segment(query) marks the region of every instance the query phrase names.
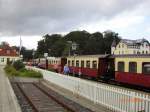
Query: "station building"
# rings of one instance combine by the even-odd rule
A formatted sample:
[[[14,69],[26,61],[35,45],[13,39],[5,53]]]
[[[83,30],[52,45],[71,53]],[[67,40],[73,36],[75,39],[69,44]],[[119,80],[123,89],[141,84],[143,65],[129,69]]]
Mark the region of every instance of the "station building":
[[[150,54],[150,44],[148,40],[144,39],[132,40],[127,39],[124,39],[120,40],[120,41],[117,45],[115,41],[113,41],[111,48],[111,54],[118,55],[133,54]]]
[[[10,62],[16,61],[16,60],[20,59],[19,56],[18,52],[16,51],[17,50],[9,46],[9,44],[5,43],[4,44],[0,46],[0,65],[5,65]]]

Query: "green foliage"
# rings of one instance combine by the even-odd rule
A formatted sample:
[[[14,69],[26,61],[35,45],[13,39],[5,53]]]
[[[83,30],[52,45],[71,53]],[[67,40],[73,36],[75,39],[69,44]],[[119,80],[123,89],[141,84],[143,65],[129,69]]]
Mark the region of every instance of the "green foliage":
[[[38,78],[42,78],[42,74],[40,72],[32,71],[34,70],[21,69],[20,71],[19,69],[20,75],[18,76],[27,77],[31,77]]]
[[[25,66],[21,60],[18,60],[13,63],[13,67],[17,70],[19,70],[25,67]]]
[[[10,65],[6,65],[4,69],[5,71],[8,75],[9,76],[13,76],[26,77],[31,77],[38,78],[42,78],[42,74],[39,72],[34,71],[32,70],[28,70],[24,68],[17,70],[12,66]]]
[[[17,71],[16,70],[13,66],[9,65],[6,65],[4,69],[7,74],[13,74]]]
[[[67,42],[70,41],[77,43],[79,45],[76,51],[73,51],[72,50],[71,54],[74,54],[72,53],[75,52],[80,55],[89,54],[106,54],[104,53],[110,54],[111,52],[111,46],[113,41],[116,40],[117,44],[120,40],[120,37],[117,35],[119,34],[112,31],[105,31],[104,34],[100,33],[101,32],[97,32],[90,34],[89,32],[85,31],[73,31],[63,36],[58,34],[46,35],[42,37],[45,39],[40,40],[38,43],[38,45],[36,55],[38,57],[42,57],[45,52],[49,53],[50,56],[54,56],[56,57],[69,55],[68,54],[71,47],[71,46],[72,45]]]

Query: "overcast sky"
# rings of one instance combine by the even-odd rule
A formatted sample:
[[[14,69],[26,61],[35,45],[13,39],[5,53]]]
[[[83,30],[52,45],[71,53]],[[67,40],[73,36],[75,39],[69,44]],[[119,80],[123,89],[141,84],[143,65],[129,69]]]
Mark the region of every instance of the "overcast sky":
[[[22,40],[25,47],[30,48],[36,48],[37,44],[37,41],[41,39],[43,35],[48,34],[57,33],[61,33],[63,34],[75,30],[86,30],[91,33],[98,31],[102,32],[106,30],[112,30],[119,33],[122,38],[133,39],[137,39],[144,38],[150,40],[150,0],[0,0],[0,41],[8,41],[12,45],[19,45],[19,36],[21,35]]]

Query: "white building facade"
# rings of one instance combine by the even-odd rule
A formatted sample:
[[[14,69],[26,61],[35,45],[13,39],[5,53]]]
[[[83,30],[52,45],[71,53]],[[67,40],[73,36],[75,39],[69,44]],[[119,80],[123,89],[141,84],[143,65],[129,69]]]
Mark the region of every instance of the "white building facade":
[[[132,40],[125,39],[122,39],[117,45],[114,41],[112,44],[111,49],[111,54],[117,55],[132,54],[150,54],[150,42],[149,44],[148,40],[144,39]]]

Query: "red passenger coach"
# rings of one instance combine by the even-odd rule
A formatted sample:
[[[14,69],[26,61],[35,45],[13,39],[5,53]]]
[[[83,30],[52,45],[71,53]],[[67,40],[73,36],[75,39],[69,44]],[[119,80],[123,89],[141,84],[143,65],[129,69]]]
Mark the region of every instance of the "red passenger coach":
[[[150,55],[121,55],[123,56],[119,55],[121,56],[116,56],[115,59],[115,78],[117,82],[121,82],[122,83],[134,85],[150,88]]]
[[[61,57],[47,57],[48,65],[48,69],[50,69],[60,73],[64,72],[63,71],[63,69],[64,65],[68,62],[66,60],[68,59]],[[44,69],[46,69],[46,59],[44,58],[40,58],[36,60],[40,60],[38,63],[38,67]]]
[[[76,74],[87,77],[94,78],[99,78],[103,75],[108,72],[108,68],[113,66],[114,64],[114,60],[110,58],[110,55],[82,55],[80,56],[73,56],[67,57],[67,63],[70,69],[70,71],[72,74]],[[109,66],[110,63],[112,63],[112,66]]]

